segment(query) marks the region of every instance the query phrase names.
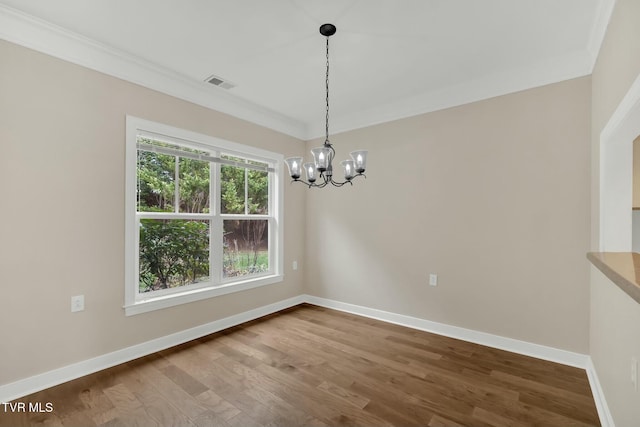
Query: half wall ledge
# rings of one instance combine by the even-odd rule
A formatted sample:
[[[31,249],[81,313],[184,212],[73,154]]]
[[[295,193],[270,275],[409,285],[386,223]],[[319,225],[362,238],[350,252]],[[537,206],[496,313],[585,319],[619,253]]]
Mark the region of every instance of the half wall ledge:
[[[588,260],[596,267],[607,277],[640,305],[640,254],[631,252],[589,252],[587,255]]]

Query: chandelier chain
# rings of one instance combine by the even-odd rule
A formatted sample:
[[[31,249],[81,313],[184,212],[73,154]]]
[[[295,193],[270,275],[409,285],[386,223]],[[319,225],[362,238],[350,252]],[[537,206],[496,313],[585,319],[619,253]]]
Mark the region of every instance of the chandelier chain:
[[[325,124],[326,130],[326,134],[325,143],[329,143],[329,36],[326,39],[326,82],[325,80],[326,86],[326,120]]]

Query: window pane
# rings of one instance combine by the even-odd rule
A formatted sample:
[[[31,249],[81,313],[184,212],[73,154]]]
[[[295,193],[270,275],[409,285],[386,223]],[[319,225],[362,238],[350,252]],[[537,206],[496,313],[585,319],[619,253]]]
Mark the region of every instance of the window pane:
[[[252,170],[248,170],[248,205],[250,214],[268,214],[268,172]]]
[[[210,163],[206,161],[197,160],[181,157],[179,161],[179,178],[180,200],[180,212],[195,213],[209,213],[210,194],[209,190],[210,176]]]
[[[245,168],[239,168],[227,165],[222,165],[221,168],[221,213],[226,214],[245,214]]]
[[[269,271],[269,265],[268,248],[269,244],[268,231],[268,220],[224,220],[223,276],[225,278],[250,275]]]
[[[138,150],[137,169],[137,180],[138,212],[171,212],[174,210],[175,176],[175,157],[168,155]]]
[[[209,221],[197,220],[170,220],[140,219],[139,265],[139,292],[146,292],[155,290],[173,288],[209,280]]]

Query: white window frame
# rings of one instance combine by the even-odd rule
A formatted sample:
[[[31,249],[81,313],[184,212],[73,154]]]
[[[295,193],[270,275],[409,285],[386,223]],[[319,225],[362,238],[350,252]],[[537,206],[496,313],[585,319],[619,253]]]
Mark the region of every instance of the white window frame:
[[[222,295],[246,290],[283,281],[283,228],[282,224],[283,202],[283,155],[276,153],[131,116],[126,116],[125,188],[125,314],[129,316]],[[180,217],[210,220],[210,281],[167,290],[154,291],[150,293],[139,293],[139,221],[141,217],[161,219],[171,217],[176,218],[172,213],[137,213],[137,141],[139,135],[152,136],[159,140],[209,151],[218,157],[222,154],[240,157],[267,163],[270,169],[268,215],[220,214],[220,198],[219,163],[212,163],[212,177],[210,214],[180,214]],[[217,243],[222,252],[222,227],[224,219],[245,219],[249,217],[253,219],[268,219],[269,253],[269,271],[263,274],[223,279],[222,259],[214,254]]]

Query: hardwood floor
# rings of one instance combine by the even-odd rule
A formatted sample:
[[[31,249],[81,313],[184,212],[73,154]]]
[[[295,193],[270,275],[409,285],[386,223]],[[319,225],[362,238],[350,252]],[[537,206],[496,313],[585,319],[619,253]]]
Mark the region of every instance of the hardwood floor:
[[[381,426],[596,426],[599,422],[586,373],[582,370],[315,306],[305,304],[121,365],[22,398],[12,403],[40,404],[43,412],[4,412],[0,406],[0,426],[36,425],[67,426],[332,426],[336,425]],[[46,412],[48,402],[53,411]]]

